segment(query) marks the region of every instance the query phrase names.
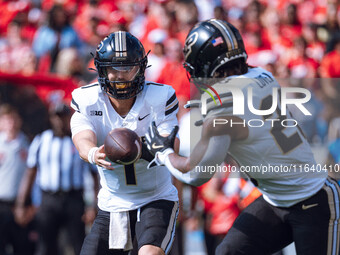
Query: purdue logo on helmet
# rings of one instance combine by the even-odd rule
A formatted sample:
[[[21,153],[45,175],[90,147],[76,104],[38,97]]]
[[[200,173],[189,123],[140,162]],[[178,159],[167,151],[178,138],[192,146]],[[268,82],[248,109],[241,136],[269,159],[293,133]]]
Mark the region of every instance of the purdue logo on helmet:
[[[190,74],[192,78],[211,78],[219,67],[234,59],[241,58],[248,59],[242,38],[238,30],[231,24],[221,20],[211,19],[206,21],[201,22],[194,26],[188,35],[186,41],[185,46],[183,51],[185,59],[184,67]]]
[[[119,32],[112,33],[103,39],[98,46],[95,54],[94,61],[99,76],[98,81],[103,91],[113,98],[122,99],[128,99],[134,97],[144,89],[145,76],[144,75],[147,64],[147,55],[142,44],[138,39],[128,32],[122,31],[117,31]],[[116,73],[124,73],[126,77],[130,77],[125,80],[118,79],[110,81],[108,77],[108,70],[113,71]]]
[[[193,33],[189,35],[191,36],[188,36],[185,42],[184,50],[183,50],[185,58],[187,58],[188,55],[191,54],[191,48],[196,42],[198,38],[198,33],[196,32]]]

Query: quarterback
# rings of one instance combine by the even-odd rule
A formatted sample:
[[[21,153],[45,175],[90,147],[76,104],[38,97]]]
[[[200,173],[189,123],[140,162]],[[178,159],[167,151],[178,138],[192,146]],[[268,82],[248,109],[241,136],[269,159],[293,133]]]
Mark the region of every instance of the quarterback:
[[[252,91],[252,104],[255,109],[265,110],[270,109],[273,104],[272,90],[281,88],[271,73],[261,68],[247,66],[247,56],[241,35],[233,25],[224,21],[213,19],[198,23],[188,34],[184,49],[185,61],[184,65],[190,76],[191,81],[202,91],[201,102],[192,103],[191,107],[205,105],[204,114],[198,123],[203,123],[201,136],[189,157],[181,157],[165,144],[156,153],[155,162],[160,165],[166,165],[171,173],[179,179],[193,185],[201,185],[212,177],[214,173],[200,172],[204,167],[220,165],[228,153],[244,168],[252,169],[252,166],[263,167],[283,166],[285,170],[292,166],[290,171],[250,171],[246,173],[263,195],[243,211],[236,220],[221,244],[217,247],[216,254],[243,254],[260,255],[271,254],[280,250],[294,241],[298,255],[314,255],[339,254],[339,223],[340,211],[339,202],[340,188],[336,181],[328,177],[327,171],[295,171],[305,165],[315,165],[315,161],[310,147],[297,125],[287,127],[282,125],[283,120],[292,118],[290,113],[283,115],[279,104],[271,114],[260,116],[261,120],[276,119],[274,123],[266,122],[260,127],[245,125],[216,125],[216,119],[225,123],[246,123],[250,120],[260,118],[246,107],[243,114],[233,114],[233,105],[236,105],[232,87],[238,87],[247,99],[249,91]],[[155,143],[161,144],[160,136],[152,125],[147,134],[148,147]],[[207,97],[207,92],[216,94],[211,98]],[[202,100],[206,100],[204,105]]]
[[[170,250],[174,236],[175,224],[178,212],[178,197],[176,188],[172,185],[170,172],[163,166],[155,166],[148,169],[147,150],[143,152],[142,158],[133,164],[127,165],[116,164],[106,159],[104,144],[105,137],[112,129],[124,127],[132,130],[140,136],[144,135],[152,121],[156,123],[158,132],[171,138],[173,148],[176,134],[169,134],[177,123],[176,114],[178,110],[178,103],[175,92],[170,86],[145,81],[144,74],[147,64],[147,56],[142,45],[139,40],[128,32],[119,31],[109,35],[101,41],[96,51],[94,58],[99,77],[98,82],[81,87],[73,91],[71,105],[76,111],[71,119],[72,137],[82,159],[97,165],[100,176],[101,189],[98,196],[98,203],[99,211],[90,233],[85,239],[81,253],[82,255],[109,254],[127,254],[132,248],[132,241],[135,236],[138,243],[138,254],[167,254]]]

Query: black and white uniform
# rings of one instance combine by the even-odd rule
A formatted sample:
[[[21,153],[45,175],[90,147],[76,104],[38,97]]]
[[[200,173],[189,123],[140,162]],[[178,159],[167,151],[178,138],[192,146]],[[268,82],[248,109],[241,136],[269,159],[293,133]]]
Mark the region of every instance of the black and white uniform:
[[[84,201],[83,197],[84,179],[86,172],[95,171],[91,165],[81,159],[74,145],[70,136],[58,137],[54,135],[52,130],[47,130],[35,137],[31,144],[28,152],[27,165],[30,168],[37,168],[37,177],[36,181],[42,192],[41,203],[37,217],[39,235],[38,254],[58,254],[58,235],[61,227],[65,227],[67,231],[70,243],[74,247],[75,254],[79,254],[85,234],[85,225],[81,218],[84,212]]]
[[[108,170],[98,166],[100,177],[101,188],[98,197],[98,205],[101,211],[94,224],[93,229],[85,241],[82,254],[110,254],[108,248],[107,235],[109,231],[109,221],[105,221],[107,225],[98,231],[98,225],[103,215],[108,219],[110,213],[129,212],[131,233],[135,233],[133,227],[136,223],[136,235],[139,247],[146,244],[152,244],[161,248],[168,254],[174,235],[174,226],[178,212],[178,198],[177,191],[171,181],[171,176],[165,166],[158,166],[147,169],[148,162],[141,159],[130,165],[121,165],[113,163],[114,170]],[[72,136],[84,130],[91,130],[96,134],[98,147],[103,144],[106,136],[112,129],[125,127],[135,131],[140,137],[145,134],[151,122],[155,121],[160,134],[169,134],[177,122],[178,101],[174,89],[167,85],[146,82],[143,90],[136,97],[135,103],[129,112],[124,118],[115,111],[110,102],[108,95],[102,91],[99,84],[95,83],[73,90],[71,106],[76,110],[71,120]],[[159,218],[150,216],[163,208],[164,217]],[[150,208],[151,203],[157,203],[161,205],[155,212]],[[97,245],[105,240],[105,248]],[[137,213],[138,217],[130,215]]]
[[[280,86],[271,73],[261,68],[250,68],[246,74],[239,76],[232,76],[212,86],[221,97],[222,105],[214,103],[212,99],[206,93],[202,95],[202,100],[206,100],[206,118],[217,118],[221,116],[236,116],[243,120],[250,132],[246,140],[232,141],[228,151],[238,162],[244,171],[256,184],[263,195],[245,210],[238,218],[222,243],[217,249],[217,254],[270,254],[284,247],[295,240],[298,255],[323,255],[339,254],[339,231],[340,207],[339,203],[340,189],[335,181],[327,177],[327,171],[315,168],[309,171],[305,167],[316,167],[314,156],[308,143],[297,126],[287,123],[288,127],[281,125],[282,120],[293,119],[288,110],[286,116],[281,115],[279,92],[278,96],[278,106],[272,114],[265,116],[256,115],[249,110],[249,105],[252,104],[254,109],[265,110],[270,109],[272,105],[272,95],[274,87],[279,90]],[[239,110],[240,106],[228,89],[233,86],[242,90],[244,97],[244,114],[234,114],[234,110]],[[286,166],[285,170],[271,171],[268,166],[279,167]],[[267,167],[267,171],[259,171],[252,166],[256,166],[261,170]],[[270,121],[270,119],[277,119],[277,121]],[[251,104],[248,98],[252,99]],[[234,125],[244,125],[240,123]]]

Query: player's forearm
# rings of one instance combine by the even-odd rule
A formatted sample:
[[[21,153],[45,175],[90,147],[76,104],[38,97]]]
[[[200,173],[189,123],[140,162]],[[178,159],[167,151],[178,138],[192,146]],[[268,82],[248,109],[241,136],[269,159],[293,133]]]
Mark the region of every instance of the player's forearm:
[[[201,172],[189,171],[184,173],[182,172],[178,169],[174,167],[170,161],[169,157],[165,157],[167,158],[164,160],[165,165],[173,176],[177,179],[181,181],[190,185],[197,186],[199,186],[203,184],[208,181],[211,177],[211,176],[206,177],[208,176],[205,175],[203,176],[202,177]],[[176,157],[176,156],[172,156],[174,160]]]
[[[90,163],[92,163],[93,162],[89,162],[88,157],[90,150],[94,147],[96,147],[96,144],[87,140],[80,140],[76,146],[78,150],[80,157],[84,160]]]
[[[183,173],[189,172],[191,170],[201,161],[205,154],[207,150],[209,143],[209,139],[201,139],[197,145],[196,145],[191,154],[190,157],[186,157],[178,156],[180,155],[174,153],[169,155],[169,159],[173,167],[177,169]]]
[[[183,173],[185,173],[191,170],[190,164],[189,161],[190,159],[186,157],[179,156],[178,154],[174,153],[169,155],[169,159],[173,167],[177,169]]]
[[[207,167],[219,165],[222,163],[228,150],[230,142],[230,136],[223,136],[210,138],[208,144],[204,139],[199,142],[195,147],[192,153],[189,158],[181,157],[174,153],[171,153],[162,160],[171,173],[173,175],[178,179],[188,184],[195,186],[201,185],[210,180],[214,174],[214,172],[207,171],[205,170]]]
[[[94,135],[93,131],[87,130],[84,131],[82,131],[73,136],[73,141],[79,153],[80,157],[84,160],[88,162],[88,156],[90,149],[97,146],[97,140],[95,134]]]

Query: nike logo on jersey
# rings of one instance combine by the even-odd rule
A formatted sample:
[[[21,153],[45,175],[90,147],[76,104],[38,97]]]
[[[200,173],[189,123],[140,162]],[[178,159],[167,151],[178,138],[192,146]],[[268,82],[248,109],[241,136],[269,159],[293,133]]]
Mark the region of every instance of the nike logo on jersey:
[[[103,115],[102,111],[98,111],[92,110],[94,111],[90,111],[90,115],[93,116],[102,116]]]
[[[140,121],[144,119],[145,118],[151,114],[149,114],[145,115],[145,116],[141,118],[142,117],[138,117],[139,122]]]
[[[306,210],[319,205],[318,204],[317,202],[316,204],[306,205],[303,204],[302,207],[303,210]]]
[[[157,149],[162,148],[165,146],[163,145],[156,145],[156,143],[153,143],[152,146],[153,149]]]

